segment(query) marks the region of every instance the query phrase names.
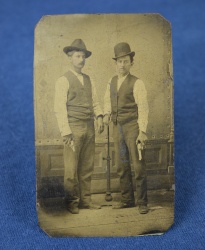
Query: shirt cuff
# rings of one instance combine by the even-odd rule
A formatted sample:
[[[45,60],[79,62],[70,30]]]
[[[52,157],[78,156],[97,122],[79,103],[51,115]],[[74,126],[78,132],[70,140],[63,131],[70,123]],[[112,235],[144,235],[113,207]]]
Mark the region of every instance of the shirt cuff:
[[[66,129],[64,129],[61,131],[61,135],[62,137],[67,135],[72,134],[72,132],[69,125],[68,125]]]
[[[139,130],[145,133],[146,133],[147,129],[147,126],[144,124],[142,124],[138,123],[139,126]]]
[[[97,120],[99,117],[103,118],[103,114],[101,114],[97,116]]]
[[[94,112],[96,120],[98,117],[99,116],[103,116],[103,112],[100,110],[97,110]]]

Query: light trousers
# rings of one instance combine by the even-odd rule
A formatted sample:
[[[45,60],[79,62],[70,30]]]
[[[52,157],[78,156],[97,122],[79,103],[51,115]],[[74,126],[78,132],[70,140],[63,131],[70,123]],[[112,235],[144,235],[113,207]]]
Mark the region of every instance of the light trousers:
[[[75,151],[71,150],[73,149],[66,145],[64,147],[64,182],[65,196],[67,203],[77,203],[82,202],[80,203],[86,204],[90,202],[91,198],[90,189],[91,191],[91,176],[93,172],[94,168],[95,146],[95,137],[94,124],[93,120],[91,121],[78,121],[74,123],[69,124],[72,132],[74,136]]]

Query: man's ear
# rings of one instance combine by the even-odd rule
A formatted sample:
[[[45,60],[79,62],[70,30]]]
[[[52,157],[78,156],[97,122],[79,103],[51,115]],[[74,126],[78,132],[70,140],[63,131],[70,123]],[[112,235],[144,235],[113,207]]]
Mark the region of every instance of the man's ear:
[[[71,56],[70,56],[67,54],[69,62],[71,62]]]

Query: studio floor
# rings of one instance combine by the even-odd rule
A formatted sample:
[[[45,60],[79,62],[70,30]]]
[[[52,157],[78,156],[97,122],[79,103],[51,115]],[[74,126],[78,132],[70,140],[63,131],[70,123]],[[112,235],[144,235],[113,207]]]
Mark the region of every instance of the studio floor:
[[[63,198],[52,198],[41,200],[37,207],[39,224],[43,231],[50,236],[55,237],[64,237],[68,236],[73,237],[90,237],[103,236],[107,237],[118,236],[127,236],[146,235],[161,234],[169,229],[174,222],[174,192],[165,190],[155,190],[153,191],[148,191],[148,199],[149,201],[148,206],[149,210],[148,214],[143,215],[138,212],[138,207],[122,209],[112,209],[112,205],[120,200],[120,194],[116,193],[112,194],[113,199],[110,203],[105,201],[105,194],[96,194],[92,195],[92,201],[101,204],[102,208],[98,210],[80,209],[79,214],[72,214],[66,210]]]

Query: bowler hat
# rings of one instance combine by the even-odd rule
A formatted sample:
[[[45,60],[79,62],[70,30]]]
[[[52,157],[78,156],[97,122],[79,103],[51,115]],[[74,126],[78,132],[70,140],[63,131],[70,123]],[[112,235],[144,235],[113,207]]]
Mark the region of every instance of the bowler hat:
[[[122,43],[118,43],[114,48],[115,57],[112,59],[117,60],[117,58],[122,57],[127,55],[131,55],[132,57],[136,54],[135,53],[134,51],[131,51],[129,44],[124,42],[120,42]]]
[[[85,57],[87,58],[93,53],[89,51],[86,48],[85,44],[82,39],[77,39],[75,40],[74,40],[70,46],[68,46],[64,47],[63,51],[67,54],[68,52],[73,51],[83,51],[85,53]]]

